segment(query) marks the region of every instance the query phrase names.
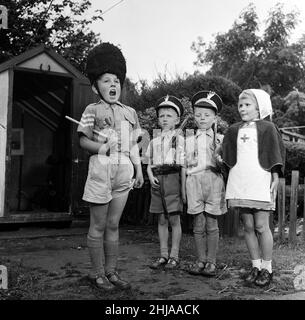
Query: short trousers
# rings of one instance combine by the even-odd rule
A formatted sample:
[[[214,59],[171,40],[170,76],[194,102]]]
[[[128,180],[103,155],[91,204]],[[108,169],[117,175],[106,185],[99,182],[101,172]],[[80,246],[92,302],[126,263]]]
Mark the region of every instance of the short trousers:
[[[197,174],[189,175],[187,176],[186,183],[187,203],[188,207],[187,212],[189,214],[197,214],[202,212],[206,212],[212,215],[221,215],[227,212],[225,197],[225,186],[224,181],[221,175],[215,173],[209,170],[205,170]]]
[[[157,175],[160,185],[160,189],[151,188],[151,200],[149,212],[153,213],[166,213],[166,212],[170,215],[181,213],[183,210],[183,205],[181,195],[181,186],[180,173],[173,173],[165,175]]]
[[[83,199],[84,200],[91,203],[102,204],[107,203],[113,199],[126,195],[131,189],[133,185],[133,181],[134,170],[133,165],[128,157],[124,158],[123,163],[112,163],[110,157],[102,155],[92,155],[90,158],[87,178],[84,190]]]

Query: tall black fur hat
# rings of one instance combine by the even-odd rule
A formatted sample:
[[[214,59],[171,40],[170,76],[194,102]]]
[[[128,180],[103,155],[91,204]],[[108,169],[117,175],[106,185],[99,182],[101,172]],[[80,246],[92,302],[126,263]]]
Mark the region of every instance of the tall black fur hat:
[[[106,73],[115,74],[119,79],[122,88],[126,75],[126,61],[120,49],[116,46],[108,42],[105,42],[94,47],[88,54],[86,68],[86,73],[92,85],[98,78],[98,77]]]

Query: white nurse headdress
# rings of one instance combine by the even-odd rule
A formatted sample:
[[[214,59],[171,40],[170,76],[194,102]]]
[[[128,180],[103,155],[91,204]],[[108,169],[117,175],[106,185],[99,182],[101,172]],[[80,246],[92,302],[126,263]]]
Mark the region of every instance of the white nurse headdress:
[[[272,118],[272,114],[273,114],[271,101],[270,96],[267,92],[261,89],[249,89],[252,91],[256,98],[258,104],[260,116],[261,119],[267,118],[265,117],[270,116],[270,120]]]

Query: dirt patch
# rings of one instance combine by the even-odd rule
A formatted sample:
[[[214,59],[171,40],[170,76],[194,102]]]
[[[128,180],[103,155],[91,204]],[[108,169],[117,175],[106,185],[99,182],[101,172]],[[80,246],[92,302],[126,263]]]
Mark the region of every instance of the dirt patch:
[[[252,300],[277,299],[287,294],[295,294],[293,282],[294,277],[293,270],[295,266],[305,261],[305,251],[301,243],[293,248],[286,245],[275,245],[273,266],[274,272],[274,280],[270,287],[262,289],[254,286],[248,286],[244,283],[243,278],[249,266],[249,259],[244,239],[220,238],[218,258],[218,272],[216,278],[207,278],[200,276],[193,276],[187,273],[188,265],[195,261],[192,236],[184,233],[181,243],[181,262],[179,270],[169,271],[156,271],[149,268],[151,261],[159,255],[158,237],[156,231],[149,228],[123,227],[120,233],[120,247],[119,270],[120,274],[131,282],[133,288],[123,291],[119,290],[106,294],[102,291],[92,287],[87,277],[90,266],[86,245],[85,228],[83,234],[45,237],[28,239],[0,239],[0,263],[8,268],[9,278],[9,290],[0,290],[0,299],[9,300],[53,300],[62,299],[77,300],[116,299],[127,300],[155,299],[176,300],[223,300]]]

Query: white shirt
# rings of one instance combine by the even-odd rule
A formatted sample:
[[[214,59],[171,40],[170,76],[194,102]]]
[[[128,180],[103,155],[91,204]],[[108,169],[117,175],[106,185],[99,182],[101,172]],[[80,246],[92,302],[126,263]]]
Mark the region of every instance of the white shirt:
[[[202,130],[198,129],[195,136],[191,136],[186,138],[185,152],[186,156],[186,171],[187,175],[195,174],[199,174],[205,170],[209,167],[215,167],[214,148],[213,142],[214,136],[214,132],[211,128],[207,130]],[[217,147],[221,144],[223,136],[217,134],[216,147]]]
[[[161,135],[151,140],[149,144],[147,149],[146,156],[148,159],[148,163],[153,167],[160,165],[167,164],[181,164],[181,162],[184,144],[184,139],[180,136],[177,137],[176,150],[172,147],[172,139],[176,133],[175,129],[166,132],[162,132]]]

